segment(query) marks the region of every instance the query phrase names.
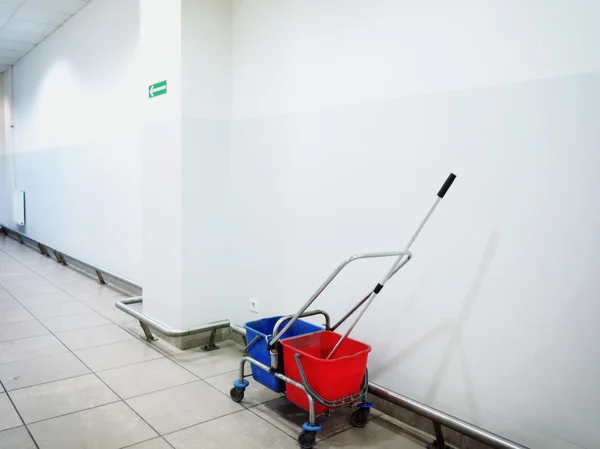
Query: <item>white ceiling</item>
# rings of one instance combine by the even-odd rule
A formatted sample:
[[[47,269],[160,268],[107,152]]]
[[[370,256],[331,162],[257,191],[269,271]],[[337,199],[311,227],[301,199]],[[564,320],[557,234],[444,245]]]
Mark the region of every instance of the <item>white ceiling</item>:
[[[39,43],[51,34],[73,15],[86,5],[90,0],[0,0],[0,72],[4,72],[9,66],[14,64]]]

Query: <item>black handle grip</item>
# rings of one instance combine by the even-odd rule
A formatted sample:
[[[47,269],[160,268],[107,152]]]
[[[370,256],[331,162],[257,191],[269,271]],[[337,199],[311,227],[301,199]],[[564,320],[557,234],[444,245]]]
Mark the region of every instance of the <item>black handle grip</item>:
[[[439,198],[443,198],[449,189],[456,178],[455,174],[451,173],[448,177],[443,185],[439,191],[437,195]]]

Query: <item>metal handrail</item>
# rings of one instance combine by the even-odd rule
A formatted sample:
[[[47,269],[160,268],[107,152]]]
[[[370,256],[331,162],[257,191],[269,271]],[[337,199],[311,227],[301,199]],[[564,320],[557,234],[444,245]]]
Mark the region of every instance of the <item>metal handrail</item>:
[[[139,290],[142,290],[142,286],[139,284],[129,279],[120,276],[110,271],[81,260],[65,253],[44,243],[13,229],[1,224],[0,223],[0,228],[6,231],[7,235],[13,234],[19,237],[19,241],[24,244],[23,239],[30,241],[39,248],[40,252],[44,255],[49,256],[51,251],[55,256],[58,262],[64,264],[66,263],[64,259],[70,260],[82,265],[86,266],[95,271],[100,283],[104,283],[103,274],[115,280]]]
[[[527,447],[514,442],[455,417],[413,399],[407,397],[374,383],[369,382],[369,393],[381,398],[454,431],[497,449],[528,449]],[[246,337],[246,330],[237,324],[230,324],[229,320],[224,320],[208,323],[198,328],[181,330],[168,328],[163,324],[133,309],[129,305],[143,303],[143,297],[134,297],[116,301],[116,307],[139,320],[143,325],[153,327],[166,336],[178,337],[216,330],[220,328],[230,327],[233,332]],[[57,250],[26,235],[0,224],[0,229],[4,230],[8,235],[13,234],[18,236],[22,244],[24,239],[32,242],[38,246],[42,254],[49,256],[45,251],[49,250],[63,257],[79,263],[137,289],[142,290],[142,286],[130,280],[117,275],[109,271],[80,260]],[[345,261],[344,265],[356,259],[353,257]],[[297,387],[304,388],[301,384],[295,383]],[[278,373],[274,374],[278,377],[285,377]],[[56,257],[60,263],[60,257]],[[263,368],[268,370],[268,366]]]
[[[392,391],[377,384],[369,382],[369,393],[397,405],[447,428],[469,437],[477,441],[488,445],[496,449],[530,449],[525,446],[519,444],[488,431],[422,403]],[[238,325],[233,324],[231,328],[233,332],[245,337],[246,333],[245,329]]]
[[[173,329],[168,327],[162,323],[128,306],[143,303],[143,297],[140,296],[132,298],[120,299],[115,302],[115,306],[119,309],[137,319],[137,320],[158,331],[165,336],[174,337],[182,337],[199,333],[213,331],[222,328],[230,327],[230,323],[229,320],[223,320],[207,323],[195,328],[187,329]]]
[[[229,320],[223,320],[207,323],[201,326],[189,329],[173,329],[130,307],[131,305],[143,303],[143,297],[137,296],[116,301],[116,307],[139,321],[147,340],[152,341],[154,338],[149,328],[153,328],[162,334],[169,337],[182,337],[199,333],[213,331],[222,328],[226,328],[230,326]],[[81,260],[56,249],[46,244],[36,240],[20,232],[0,224],[0,228],[8,235],[12,237],[17,236],[20,243],[31,242],[33,245],[38,247],[41,254],[49,257],[52,252],[59,264],[67,265],[66,259],[95,271],[98,280],[101,284],[105,284],[104,276],[107,276],[119,282],[141,291],[143,290],[141,285],[129,279],[120,276],[110,271]],[[214,334],[210,339],[214,346]],[[88,275],[87,271],[81,270]]]
[[[483,429],[417,401],[385,388],[377,384],[369,383],[369,392],[374,395],[393,403],[437,423],[466,436],[497,449],[529,449],[524,446]]]

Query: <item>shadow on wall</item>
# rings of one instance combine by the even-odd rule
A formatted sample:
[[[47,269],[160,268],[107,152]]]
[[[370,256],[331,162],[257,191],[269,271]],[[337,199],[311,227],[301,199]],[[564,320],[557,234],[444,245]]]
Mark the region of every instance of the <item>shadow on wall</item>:
[[[440,386],[448,368],[456,352],[458,352],[463,373],[468,404],[474,424],[477,424],[477,407],[471,378],[468,369],[467,358],[462,345],[462,332],[469,319],[479,293],[497,251],[499,242],[499,235],[498,231],[492,231],[488,239],[471,286],[462,303],[459,315],[455,320],[444,320],[431,330],[412,343],[403,351],[388,360],[385,364],[385,368],[379,372],[382,373],[394,369],[422,347],[439,338],[449,333],[449,337],[442,352],[443,356],[433,377],[432,383],[426,395],[425,403],[434,403]]]

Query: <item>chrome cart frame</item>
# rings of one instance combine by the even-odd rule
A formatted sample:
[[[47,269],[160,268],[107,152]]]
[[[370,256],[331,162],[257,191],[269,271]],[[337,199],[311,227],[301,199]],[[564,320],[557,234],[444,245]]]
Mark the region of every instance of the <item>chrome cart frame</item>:
[[[245,378],[244,369],[247,362],[298,388],[306,394],[309,407],[309,418],[298,438],[300,446],[305,449],[311,449],[316,441],[316,434],[322,427],[316,423],[315,401],[327,408],[327,414],[340,408],[356,406],[359,408],[351,415],[351,422],[356,427],[364,427],[367,423],[372,403],[367,402],[368,388],[368,371],[365,372],[360,392],[332,401],[326,400],[311,387],[305,375],[301,361],[301,355],[296,353],[294,357],[300,374],[301,382],[297,382],[279,371],[279,350],[277,343],[298,319],[322,314],[325,319],[325,330],[335,331],[351,316],[364,305],[357,317],[326,358],[330,359],[354,328],[372,302],[391,278],[413,258],[410,248],[422,230],[437,206],[448,190],[457,176],[451,173],[438,193],[435,202],[424,218],[404,250],[399,251],[366,253],[354,255],[344,260],[337,267],[312,295],[296,314],[281,317],[274,326],[271,340],[270,335],[265,337],[270,354],[271,367],[246,355],[240,361],[239,376],[229,394],[234,401],[239,402],[243,400],[245,388],[250,384]],[[321,310],[306,311],[346,266],[357,260],[396,257],[396,259],[382,280],[372,289],[342,318],[331,327],[329,313]],[[256,336],[245,348],[245,353],[262,337]]]

